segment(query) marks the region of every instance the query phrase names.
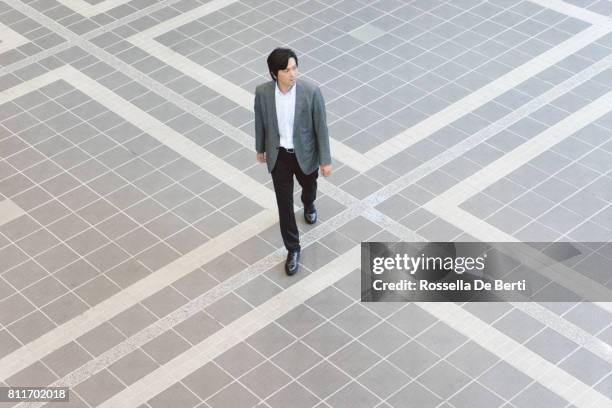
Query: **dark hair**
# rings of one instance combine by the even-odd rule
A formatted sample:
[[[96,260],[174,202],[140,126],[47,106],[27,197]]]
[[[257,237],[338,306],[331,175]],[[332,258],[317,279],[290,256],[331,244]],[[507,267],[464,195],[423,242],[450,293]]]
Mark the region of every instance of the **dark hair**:
[[[275,48],[270,54],[267,59],[267,63],[269,70],[271,76],[273,80],[277,80],[278,71],[282,70],[287,68],[290,58],[294,58],[297,66],[298,62],[298,58],[294,51],[288,48]]]

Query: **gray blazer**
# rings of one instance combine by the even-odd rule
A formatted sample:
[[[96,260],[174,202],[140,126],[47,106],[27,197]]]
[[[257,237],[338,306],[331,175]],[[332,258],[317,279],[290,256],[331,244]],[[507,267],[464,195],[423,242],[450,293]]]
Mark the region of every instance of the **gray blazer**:
[[[317,170],[320,165],[331,164],[330,147],[324,100],[320,90],[317,86],[299,78],[296,82],[296,100],[293,135],[293,141],[296,157],[301,170],[306,174],[311,174]],[[276,112],[275,95],[276,81],[270,81],[260,85],[256,88],[254,109],[255,115],[255,123],[256,149],[257,153],[266,153],[268,169],[269,173],[273,171],[278,155],[280,137]]]

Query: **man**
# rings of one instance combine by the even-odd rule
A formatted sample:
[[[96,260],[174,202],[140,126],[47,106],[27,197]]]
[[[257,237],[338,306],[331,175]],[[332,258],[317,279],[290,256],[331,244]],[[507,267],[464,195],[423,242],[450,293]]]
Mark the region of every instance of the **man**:
[[[297,272],[300,253],[299,234],[293,208],[293,197],[294,175],[302,188],[301,200],[304,206],[304,219],[309,224],[314,224],[317,220],[317,212],[314,202],[316,197],[318,170],[325,178],[332,173],[329,140],[324,101],[319,87],[300,79],[298,82],[298,58],[292,50],[284,48],[276,48],[268,57],[267,62],[272,81],[259,85],[256,90],[254,107],[257,160],[261,163],[267,163],[268,170],[272,176],[279,214],[281,234],[288,253],[285,268],[287,274],[292,275]]]

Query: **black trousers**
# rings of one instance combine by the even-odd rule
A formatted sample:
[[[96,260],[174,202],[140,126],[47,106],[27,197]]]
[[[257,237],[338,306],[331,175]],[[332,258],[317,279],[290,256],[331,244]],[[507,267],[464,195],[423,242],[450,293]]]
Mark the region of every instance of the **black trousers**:
[[[293,207],[294,205],[293,195],[294,181],[294,174],[302,188],[301,200],[304,205],[305,212],[308,213],[313,209],[316,196],[317,186],[318,170],[311,174],[307,175],[302,172],[297,161],[295,154],[288,152],[281,148],[279,152],[275,166],[271,173],[278,207],[281,233],[285,247],[289,251],[300,250],[299,234]]]

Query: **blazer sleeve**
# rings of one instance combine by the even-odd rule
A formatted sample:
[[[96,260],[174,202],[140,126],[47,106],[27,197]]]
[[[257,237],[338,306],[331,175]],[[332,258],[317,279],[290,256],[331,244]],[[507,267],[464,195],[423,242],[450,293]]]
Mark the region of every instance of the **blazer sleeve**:
[[[320,89],[317,87],[314,93],[313,108],[313,115],[314,127],[319,154],[319,165],[326,165],[331,164],[330,144],[326,116],[325,102]]]
[[[265,153],[265,129],[264,125],[262,109],[260,92],[256,92],[255,97],[254,107],[255,119],[255,148],[257,153]]]

